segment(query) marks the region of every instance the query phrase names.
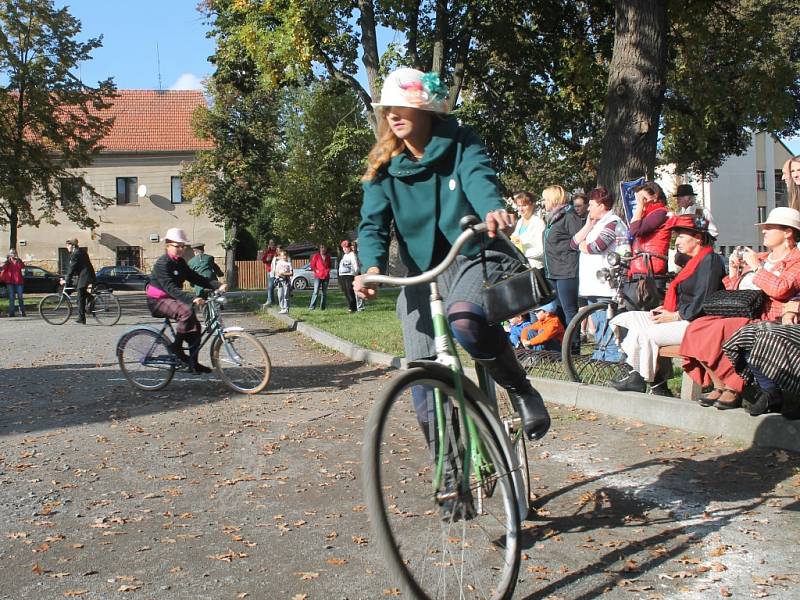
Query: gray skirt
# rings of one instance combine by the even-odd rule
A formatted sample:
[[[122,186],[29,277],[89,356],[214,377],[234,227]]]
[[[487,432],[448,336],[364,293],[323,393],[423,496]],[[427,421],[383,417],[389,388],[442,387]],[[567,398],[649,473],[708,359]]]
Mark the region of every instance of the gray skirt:
[[[430,284],[422,284],[415,286],[404,286],[398,297],[396,311],[402,327],[405,355],[407,361],[433,357],[436,353],[433,332],[432,316],[430,310]],[[482,291],[484,287],[484,276],[479,257],[471,258],[460,255],[438,279],[439,292],[444,301],[446,311],[455,302],[466,301],[483,307]],[[515,272],[520,266],[520,261],[515,257],[500,251],[486,250],[488,283],[497,283],[506,273]]]

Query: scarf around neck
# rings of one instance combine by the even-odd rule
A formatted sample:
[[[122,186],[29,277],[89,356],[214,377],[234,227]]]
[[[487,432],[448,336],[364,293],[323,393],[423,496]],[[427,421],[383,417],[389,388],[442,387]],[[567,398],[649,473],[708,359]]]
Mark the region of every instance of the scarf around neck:
[[[672,312],[676,312],[678,302],[677,291],[678,285],[693,275],[704,258],[713,252],[712,246],[705,246],[693,257],[689,261],[670,284],[667,291],[663,304],[663,308],[667,311]]]

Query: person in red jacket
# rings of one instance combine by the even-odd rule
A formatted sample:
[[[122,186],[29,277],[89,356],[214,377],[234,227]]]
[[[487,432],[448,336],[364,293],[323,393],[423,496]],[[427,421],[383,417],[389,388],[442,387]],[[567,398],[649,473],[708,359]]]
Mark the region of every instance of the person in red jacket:
[[[15,317],[15,294],[17,299],[21,316],[26,317],[23,295],[24,285],[24,276],[23,271],[25,267],[24,263],[18,257],[15,250],[11,249],[8,253],[7,260],[3,268],[1,280],[7,285],[9,300],[9,308],[8,317]]]
[[[670,212],[666,204],[666,195],[657,183],[650,181],[635,190],[636,204],[629,227],[629,235],[633,237],[632,248],[634,255],[645,253],[649,256],[638,256],[631,262],[628,275],[629,279],[625,292],[629,298],[641,302],[639,291],[639,281],[650,276],[654,277],[657,290],[663,299],[667,284],[668,256],[671,237],[671,230],[667,222]],[[654,299],[655,304],[661,304]],[[639,308],[652,308],[653,306]]]
[[[312,256],[310,265],[315,277],[313,293],[310,301],[309,310],[315,310],[318,298],[320,310],[325,310],[326,306],[326,299],[330,276],[331,264],[331,257],[325,244],[320,244],[318,253]]]

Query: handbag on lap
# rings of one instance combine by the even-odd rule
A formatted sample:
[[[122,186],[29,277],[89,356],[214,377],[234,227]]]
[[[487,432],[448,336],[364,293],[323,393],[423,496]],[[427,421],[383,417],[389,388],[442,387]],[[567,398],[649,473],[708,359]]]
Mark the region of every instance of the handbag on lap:
[[[746,290],[719,290],[709,295],[703,304],[703,312],[709,316],[732,317],[742,317],[754,320],[760,316],[765,298],[764,291],[748,289]]]

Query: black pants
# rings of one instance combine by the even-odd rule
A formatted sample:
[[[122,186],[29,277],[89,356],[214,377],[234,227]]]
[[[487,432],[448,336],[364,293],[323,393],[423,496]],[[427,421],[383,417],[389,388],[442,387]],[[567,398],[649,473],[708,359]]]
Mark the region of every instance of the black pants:
[[[349,311],[352,312],[356,311],[357,305],[355,293],[353,287],[354,275],[339,275],[339,283],[347,299]]]
[[[86,305],[88,294],[87,287],[80,287],[76,289],[77,293],[78,321],[86,321]]]

